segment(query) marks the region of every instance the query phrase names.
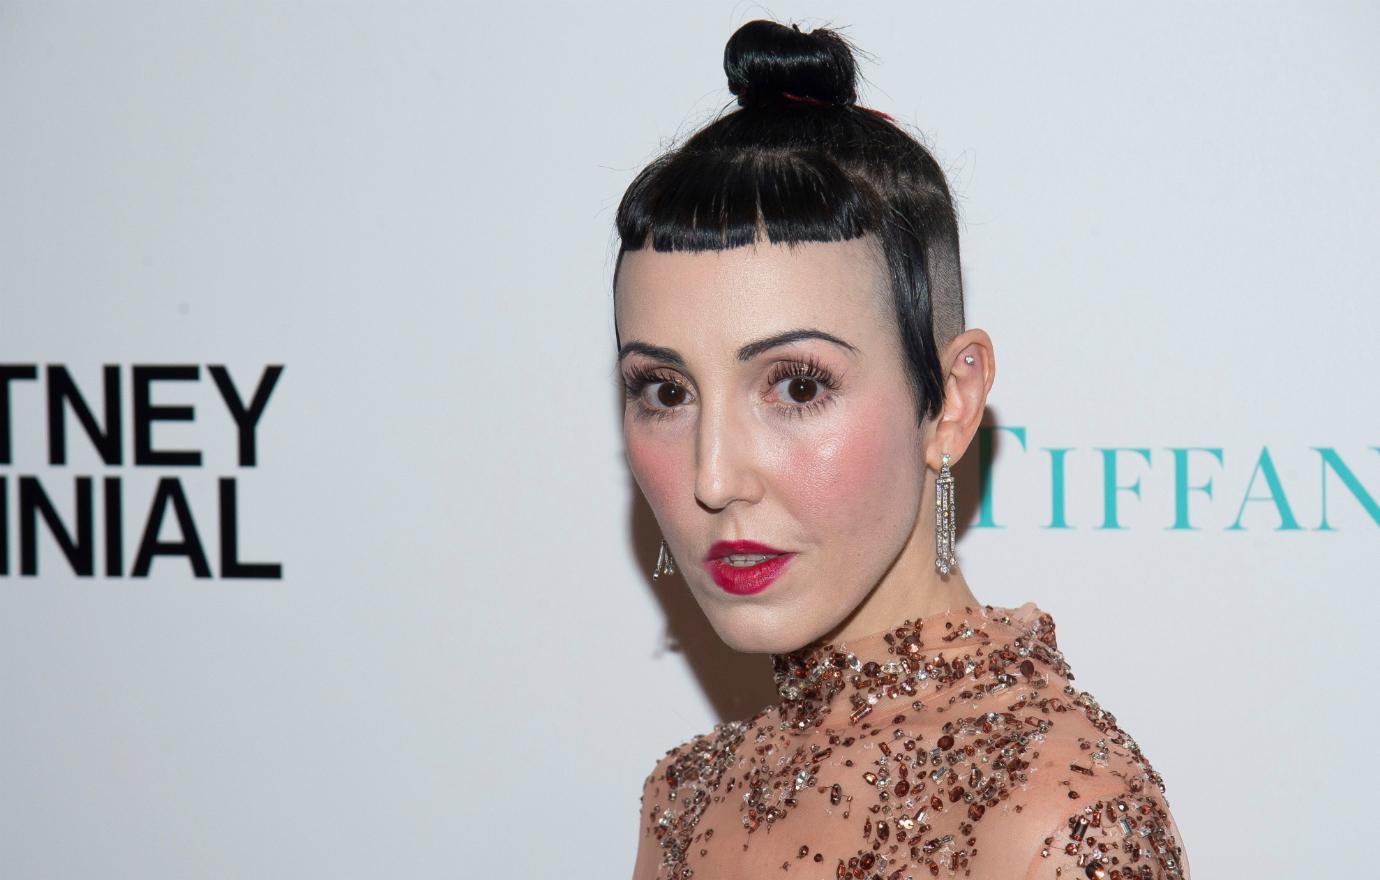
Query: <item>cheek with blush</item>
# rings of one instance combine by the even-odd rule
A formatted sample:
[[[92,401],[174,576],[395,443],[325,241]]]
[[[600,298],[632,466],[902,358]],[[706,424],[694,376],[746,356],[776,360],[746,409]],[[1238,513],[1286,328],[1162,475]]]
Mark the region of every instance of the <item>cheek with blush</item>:
[[[674,499],[684,499],[693,495],[693,471],[682,450],[675,444],[670,444],[661,439],[650,438],[640,432],[628,431],[624,437],[630,469],[653,511],[660,517],[674,510]]]
[[[894,540],[893,532],[908,532],[921,474],[920,449],[913,430],[899,423],[893,407],[876,405],[855,410],[828,435],[812,437],[809,443],[801,443],[783,463],[784,474],[800,519],[811,529],[813,540],[824,541],[847,535],[859,536],[855,550],[864,551],[863,545]]]

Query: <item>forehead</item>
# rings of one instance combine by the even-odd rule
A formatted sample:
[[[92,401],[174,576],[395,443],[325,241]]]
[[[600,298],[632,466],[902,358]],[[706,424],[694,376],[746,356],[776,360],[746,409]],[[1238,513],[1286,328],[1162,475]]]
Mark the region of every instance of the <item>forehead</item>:
[[[765,243],[719,251],[689,252],[658,252],[648,248],[623,254],[615,300],[615,317],[621,336],[667,345],[673,340],[720,339],[728,343],[769,332],[808,326],[859,336],[889,328],[884,266],[872,239],[865,237],[846,241],[801,243],[792,245]]]

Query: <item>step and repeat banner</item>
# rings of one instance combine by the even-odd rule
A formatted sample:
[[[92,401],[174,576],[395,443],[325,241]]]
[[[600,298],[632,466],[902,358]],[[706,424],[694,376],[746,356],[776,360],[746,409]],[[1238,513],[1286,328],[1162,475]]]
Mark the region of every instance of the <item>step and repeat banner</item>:
[[[677,578],[650,579],[660,534],[624,460],[610,290],[617,200],[642,165],[730,104],[722,69],[723,43],[740,24],[761,17],[839,28],[865,52],[863,101],[919,131],[950,177],[960,214],[969,325],[992,335],[998,371],[983,429],[957,468],[960,566],[981,602],[1049,610],[1078,683],[1118,717],[1162,774],[1196,874],[1207,877],[1354,873],[1370,864],[1356,833],[1379,818],[1369,795],[1380,779],[1350,752],[1375,715],[1364,692],[1380,590],[1380,281],[1376,7],[1360,3],[965,6],[935,3],[633,4],[0,2],[0,878],[627,876],[633,866],[642,782],[664,751],[773,698],[768,658],[726,649]]]

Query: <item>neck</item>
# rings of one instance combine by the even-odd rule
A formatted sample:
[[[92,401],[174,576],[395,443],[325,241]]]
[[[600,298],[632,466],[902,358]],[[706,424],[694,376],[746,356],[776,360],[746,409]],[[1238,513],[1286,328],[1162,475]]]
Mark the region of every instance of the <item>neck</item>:
[[[981,605],[971,590],[961,570],[955,566],[947,575],[941,575],[935,567],[933,548],[933,519],[924,516],[893,566],[855,610],[832,630],[820,637],[816,642],[839,642],[885,629],[903,619],[920,617],[951,609]],[[927,533],[929,538],[928,547],[923,540]]]

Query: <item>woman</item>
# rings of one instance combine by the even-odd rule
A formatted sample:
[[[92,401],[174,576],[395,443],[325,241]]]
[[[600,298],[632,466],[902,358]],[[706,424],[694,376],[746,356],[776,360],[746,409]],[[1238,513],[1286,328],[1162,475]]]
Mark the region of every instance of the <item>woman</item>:
[[[626,192],[616,218],[622,243],[614,278],[615,323],[626,395],[624,429],[629,465],[664,534],[655,575],[679,570],[716,632],[734,650],[771,653],[780,701],[668,751],[645,781],[635,878],[857,877],[1078,878],[1188,878],[1188,863],[1157,772],[1111,715],[1068,683],[1074,677],[1055,644],[1053,619],[1031,601],[1016,609],[981,605],[955,564],[952,464],[964,454],[978,428],[995,373],[991,340],[981,329],[964,329],[956,222],[948,187],[932,155],[882,113],[857,106],[853,49],[838,34],[754,20],[733,34],[724,53],[729,86],[741,105],[645,168]]]

